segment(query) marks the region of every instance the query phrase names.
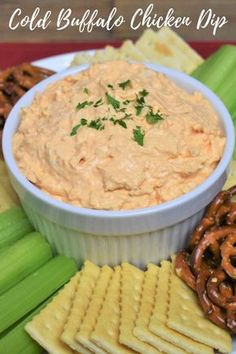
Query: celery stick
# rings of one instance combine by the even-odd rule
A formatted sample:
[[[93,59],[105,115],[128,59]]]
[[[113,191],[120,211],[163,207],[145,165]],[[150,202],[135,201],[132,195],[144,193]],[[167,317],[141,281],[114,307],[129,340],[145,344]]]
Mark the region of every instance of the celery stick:
[[[0,340],[0,353],[21,354],[42,354],[43,350],[36,341],[31,338],[24,329],[25,325],[48,304],[52,300],[55,294],[39,306],[25,318],[14,328],[10,331],[3,337]]]
[[[229,75],[230,80],[230,74],[234,68],[236,64],[236,46],[230,45],[225,45],[215,52],[192,73],[192,76],[204,83],[210,88],[217,93],[218,88],[225,82],[225,78]],[[231,78],[235,81],[235,77]]]
[[[7,246],[11,244],[19,239],[28,233],[34,230],[25,213],[21,207],[14,207],[2,213],[0,213],[0,248]]]
[[[35,272],[31,274],[6,292],[0,296],[0,333],[1,333],[36,307],[46,299],[70,279],[77,269],[75,261],[64,256],[57,256],[45,264]]]
[[[6,249],[4,253],[1,254],[0,263],[0,295],[2,294],[17,283],[40,267],[49,260],[52,256],[52,251],[50,246],[45,240],[43,236],[37,232],[33,232],[19,240],[11,246]]]
[[[7,246],[0,248],[0,258],[2,254],[4,254],[9,247],[10,246]]]

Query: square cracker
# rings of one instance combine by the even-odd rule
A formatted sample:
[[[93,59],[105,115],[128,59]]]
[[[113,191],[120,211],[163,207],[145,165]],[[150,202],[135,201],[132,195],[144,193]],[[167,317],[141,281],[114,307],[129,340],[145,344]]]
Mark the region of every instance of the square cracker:
[[[90,303],[83,320],[78,333],[76,335],[76,340],[85,347],[97,354],[107,354],[102,348],[98,346],[90,340],[90,337],[96,324],[97,319],[99,315],[110,280],[112,276],[113,270],[107,266],[103,266],[96,284]]]
[[[167,27],[163,27],[158,31],[154,31],[150,29],[145,30],[143,34],[136,43],[137,48],[143,52],[148,59],[157,63],[178,69],[185,72],[190,73],[203,62],[203,58],[194,50],[174,31]]]
[[[161,354],[158,350],[152,346],[140,340],[134,336],[133,332],[138,314],[140,306],[140,302],[141,296],[144,277],[144,272],[133,266],[127,263],[122,263],[121,282],[121,308],[120,331],[119,342],[140,353],[145,354]]]
[[[167,341],[172,343],[188,352],[195,354],[213,354],[214,352],[212,348],[203,344],[199,343],[176,331],[168,327],[167,326],[167,317],[169,297],[169,280],[171,275],[172,267],[171,263],[166,261],[161,261],[161,267],[159,273],[155,296],[153,311],[150,321],[149,326],[150,331],[159,336]]]
[[[135,353],[133,350],[119,343],[119,336],[120,314],[120,287],[121,269],[118,265],[115,269],[107,291],[103,305],[95,327],[93,332],[91,336],[91,340],[96,344],[108,352],[114,354],[130,354]]]
[[[230,335],[224,330],[218,327],[207,319],[200,307],[198,302],[197,295],[174,273],[174,267],[172,267],[170,282],[170,296],[169,309],[167,322],[167,326],[197,341],[213,347],[223,353],[228,353],[232,351],[232,340]]]
[[[137,338],[152,345],[159,350],[164,352],[168,354],[185,354],[186,351],[176,346],[156,335],[151,332],[148,327],[152,313],[154,304],[155,296],[155,292],[158,280],[158,275],[160,268],[153,264],[149,264],[148,269],[145,273],[144,282],[141,301],[140,309],[134,330],[134,333]],[[165,294],[162,295],[165,296]]]
[[[71,280],[47,306],[27,324],[25,328],[32,338],[36,340],[43,348],[52,354],[72,354],[76,353],[73,350],[60,340],[61,335],[69,312],[76,287],[80,277],[80,272],[78,272]]]
[[[92,296],[96,283],[100,273],[100,268],[88,261],[86,261],[81,271],[81,275],[78,283],[76,289],[75,294],[70,311],[61,336],[62,341],[73,349],[83,353],[84,354],[91,354],[91,351],[85,348],[77,342],[75,338],[78,331],[80,327],[85,314]]]

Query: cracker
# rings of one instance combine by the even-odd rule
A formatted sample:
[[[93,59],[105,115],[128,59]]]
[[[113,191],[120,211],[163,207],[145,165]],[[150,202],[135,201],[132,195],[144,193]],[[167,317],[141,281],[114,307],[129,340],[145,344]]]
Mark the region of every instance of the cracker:
[[[69,312],[76,287],[80,277],[79,271],[71,280],[47,306],[27,324],[25,328],[29,335],[34,339],[46,350],[52,354],[74,354],[75,352],[69,347],[60,340],[61,335]]]
[[[158,274],[160,268],[152,264],[148,264],[148,270],[145,274],[141,303],[140,309],[134,330],[134,333],[137,338],[152,345],[159,350],[164,352],[168,354],[184,354],[187,352],[181,349],[170,343],[164,340],[160,337],[150,332],[148,328],[154,304],[155,296],[156,285],[158,280]],[[165,296],[165,294],[162,295]]]
[[[137,61],[146,61],[147,59],[147,58],[137,47],[131,40],[125,40],[119,50],[120,52],[124,54],[124,59],[126,58],[127,60],[131,59]]]
[[[171,274],[170,289],[170,299],[168,316],[167,325],[171,328],[197,341],[213,347],[223,353],[228,353],[232,351],[232,343],[231,336],[224,330],[218,327],[207,319],[200,307],[198,303],[197,295],[175,274],[173,269]]]
[[[195,51],[176,33],[168,27],[163,27],[157,32],[150,29],[146,30],[136,43],[137,48],[143,52],[151,61],[177,69],[185,72],[190,73],[203,62],[203,58]]]
[[[73,349],[83,353],[84,354],[90,354],[91,351],[81,346],[75,339],[75,337],[80,328],[83,319],[87,309],[92,296],[93,291],[100,273],[100,268],[88,261],[86,261],[83,268],[81,272],[81,276],[77,285],[76,291],[70,311],[63,332],[61,336],[62,341]]]
[[[91,343],[90,337],[96,324],[97,319],[103,303],[107,288],[113,272],[111,268],[107,266],[103,266],[102,268],[94,290],[93,295],[86,313],[82,323],[80,327],[79,331],[76,336],[76,340],[85,347],[97,354],[105,354],[106,352],[101,348],[92,342]]]
[[[131,354],[135,351],[119,343],[119,336],[120,314],[120,285],[121,269],[118,265],[115,269],[107,291],[103,305],[98,319],[94,330],[91,336],[91,340],[96,344],[108,352],[112,354]],[[109,322],[109,326],[107,325]]]
[[[139,311],[142,288],[144,277],[144,272],[133,266],[127,263],[122,263],[121,282],[121,312],[120,333],[119,340],[121,344],[125,345],[134,350],[140,353],[145,354],[147,353],[152,354],[161,354],[157,349],[146,343],[139,340],[133,333],[137,316]]]
[[[168,304],[169,300],[168,296],[169,290],[169,280],[171,275],[172,267],[171,263],[166,261],[162,261],[157,284],[155,295],[155,299],[153,311],[150,321],[149,326],[150,331],[164,339],[185,350],[188,352],[195,354],[213,354],[213,349],[205,345],[198,343],[184,335],[179,333],[172,329],[167,327],[167,320]]]

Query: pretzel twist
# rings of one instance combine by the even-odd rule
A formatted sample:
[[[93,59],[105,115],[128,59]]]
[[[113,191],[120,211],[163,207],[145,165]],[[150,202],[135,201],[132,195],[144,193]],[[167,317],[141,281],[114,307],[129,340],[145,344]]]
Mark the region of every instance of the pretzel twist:
[[[197,293],[200,304],[207,317],[218,326],[236,334],[236,203],[231,200],[236,194],[236,186],[232,186],[229,190],[220,192],[208,207],[203,218],[192,234],[189,243],[187,250],[181,251],[176,255],[175,266],[177,275],[190,287]]]

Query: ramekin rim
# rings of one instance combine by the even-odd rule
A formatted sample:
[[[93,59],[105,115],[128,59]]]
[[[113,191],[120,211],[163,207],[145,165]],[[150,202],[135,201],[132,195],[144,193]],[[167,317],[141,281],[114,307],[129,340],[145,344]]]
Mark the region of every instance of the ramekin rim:
[[[44,80],[35,86],[24,95],[16,104],[10,113],[4,128],[2,145],[3,149],[4,158],[8,168],[20,185],[32,195],[46,204],[58,209],[77,215],[81,215],[89,217],[104,218],[110,219],[113,218],[127,218],[155,214],[176,208],[196,198],[210,188],[212,184],[216,182],[227,168],[232,157],[234,146],[234,127],[229,113],[219,97],[203,84],[194,78],[182,72],[159,65],[151,63],[143,63],[148,67],[152,69],[163,73],[172,78],[180,77],[196,90],[201,92],[210,102],[217,112],[220,120],[225,126],[226,143],[222,157],[216,168],[206,180],[192,190],[181,196],[169,201],[153,206],[143,208],[128,210],[99,210],[81,207],[60,201],[42,191],[31,183],[27,179],[19,169],[13,155],[11,143],[13,135],[10,128],[14,121],[19,122],[19,112],[21,108],[22,102],[27,101],[27,98],[42,88],[44,89],[48,84],[86,69],[89,65],[85,64],[74,68],[67,69],[52,76]]]

